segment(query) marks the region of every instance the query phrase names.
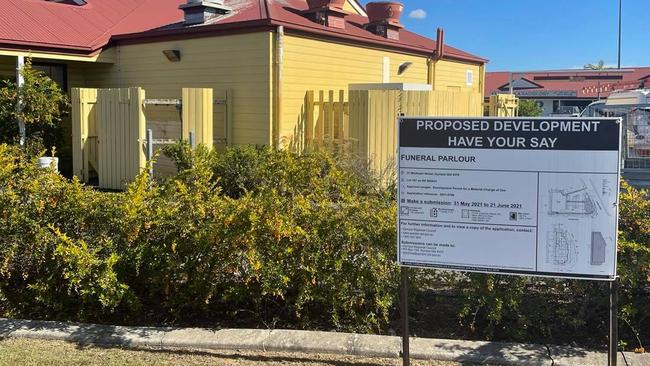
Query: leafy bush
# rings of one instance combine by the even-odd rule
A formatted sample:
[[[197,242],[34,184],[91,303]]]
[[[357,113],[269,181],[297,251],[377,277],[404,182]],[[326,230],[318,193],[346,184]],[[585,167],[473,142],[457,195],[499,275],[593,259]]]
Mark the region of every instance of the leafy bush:
[[[459,314],[461,323],[470,329],[474,336],[479,338],[545,342],[552,343],[564,342],[569,343],[577,339],[588,344],[605,344],[608,331],[608,284],[599,282],[529,278],[474,274],[457,278],[453,284],[464,294],[464,304]],[[635,347],[641,347],[643,342],[638,332],[650,326],[650,275],[650,203],[647,199],[647,192],[636,190],[623,181],[620,199],[620,208],[618,252],[619,311],[621,339]]]
[[[378,329],[387,323],[395,295],[397,270],[391,259],[395,257],[394,204],[378,192],[372,191],[354,172],[344,169],[329,155],[322,153],[304,156],[264,149],[244,148],[228,152],[223,156],[246,156],[239,161],[255,167],[240,179],[235,170],[225,158],[200,148],[180,159],[189,163],[173,179],[153,184],[144,173],[123,193],[103,193],[84,187],[75,180],[71,182],[48,170],[36,168],[32,159],[17,149],[2,145],[0,156],[2,161],[0,207],[5,224],[0,229],[0,301],[4,315],[98,321],[184,322],[210,319],[216,314],[259,318],[269,326],[278,322],[287,326],[318,327],[366,331]]]
[[[325,153],[299,155],[265,148],[243,147],[216,154],[202,147],[192,150],[181,144],[167,149],[179,166],[179,173],[166,181],[152,182],[144,171],[123,193],[100,192],[35,165],[36,152],[0,144],[0,282],[0,312],[5,316],[124,323],[215,325],[223,319],[246,326],[317,328],[370,332],[387,331],[396,319],[398,268],[394,265],[396,232],[394,192],[385,189],[356,169],[357,163]],[[414,295],[444,292],[446,307],[439,317],[453,320],[441,335],[486,339],[557,343],[606,344],[608,303],[606,283],[424,271],[412,271]],[[623,184],[620,206],[619,260],[621,337],[633,347],[648,338],[650,303],[650,206],[645,193]]]
[[[264,191],[273,190],[279,195],[292,197],[297,194],[302,195],[312,193],[315,188],[322,194],[328,194],[333,197],[343,194],[358,194],[364,197],[374,194],[390,194],[392,189],[377,189],[380,185],[378,180],[367,174],[364,166],[351,155],[334,155],[328,152],[324,152],[300,155],[287,151],[276,151],[266,146],[244,146],[227,150],[222,153],[214,153],[200,146],[193,151],[186,142],[166,147],[164,153],[173,159],[181,175],[199,162],[212,172],[213,179],[223,195],[233,198],[239,198],[249,192],[256,194]]]

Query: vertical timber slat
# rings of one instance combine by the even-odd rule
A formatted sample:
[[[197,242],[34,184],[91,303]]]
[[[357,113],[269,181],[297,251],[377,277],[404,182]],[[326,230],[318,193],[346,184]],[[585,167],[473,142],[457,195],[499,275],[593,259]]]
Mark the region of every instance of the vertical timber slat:
[[[182,138],[189,141],[189,135],[190,131],[194,131],[196,144],[205,144],[210,149],[213,145],[213,88],[183,88],[182,93]],[[228,135],[231,131],[230,121],[226,121],[226,140],[231,140]],[[227,113],[231,114],[231,107],[227,104]],[[226,98],[228,102],[228,92]]]

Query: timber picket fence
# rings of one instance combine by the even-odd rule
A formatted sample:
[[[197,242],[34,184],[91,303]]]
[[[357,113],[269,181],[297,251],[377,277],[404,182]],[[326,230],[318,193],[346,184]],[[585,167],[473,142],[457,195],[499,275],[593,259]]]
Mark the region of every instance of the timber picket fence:
[[[368,161],[372,170],[383,176],[387,170],[392,170],[397,147],[397,117],[401,115],[410,116],[483,116],[482,94],[473,92],[405,90],[386,89],[352,90],[307,91],[305,98],[305,111],[304,146],[319,148],[325,146],[337,149],[346,149],[359,157]]]

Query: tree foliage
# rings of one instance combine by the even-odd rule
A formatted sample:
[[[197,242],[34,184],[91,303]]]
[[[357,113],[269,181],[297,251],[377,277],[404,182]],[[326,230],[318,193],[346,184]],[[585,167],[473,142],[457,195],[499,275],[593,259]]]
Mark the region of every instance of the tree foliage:
[[[538,105],[536,101],[532,100],[526,100],[520,99],[518,103],[518,116],[523,117],[538,117],[543,115],[543,109]]]
[[[67,96],[55,82],[41,72],[32,67],[31,60],[27,59],[24,66],[20,71],[24,81],[23,86],[19,88],[17,82],[5,80],[0,81],[0,142],[14,142],[18,136],[18,129],[17,120],[25,121],[28,135],[41,137],[49,144],[54,129],[60,125],[62,118],[69,108],[69,101]]]
[[[585,64],[583,68],[585,69],[592,70],[604,70],[608,68],[606,65],[604,60],[600,60],[596,63],[594,64],[588,63],[590,64]]]

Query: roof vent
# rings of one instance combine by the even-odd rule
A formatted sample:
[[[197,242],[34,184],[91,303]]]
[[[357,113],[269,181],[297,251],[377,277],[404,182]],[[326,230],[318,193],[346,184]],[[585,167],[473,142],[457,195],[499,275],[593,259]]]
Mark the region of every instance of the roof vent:
[[[86,1],[82,0],[45,0],[50,2],[61,3],[71,5],[81,6],[86,4]]]
[[[401,14],[404,8],[402,3],[390,1],[384,1],[382,2],[371,2],[366,5],[366,11],[368,15],[369,21],[364,27],[370,31],[385,38],[395,40],[399,40],[399,36],[400,30],[404,27],[400,23]]]
[[[317,23],[333,28],[345,29],[345,16],[349,13],[343,10],[346,0],[308,0],[309,9],[301,13]]]
[[[188,0],[187,3],[180,5],[179,9],[183,10],[184,14],[184,25],[191,25],[202,24],[211,19],[231,12],[231,8],[224,5],[224,0]]]

